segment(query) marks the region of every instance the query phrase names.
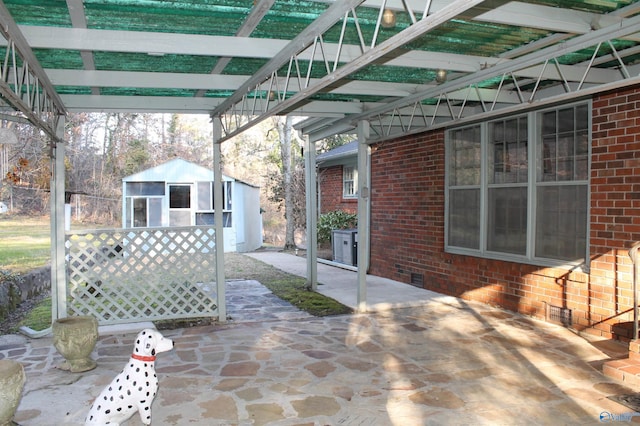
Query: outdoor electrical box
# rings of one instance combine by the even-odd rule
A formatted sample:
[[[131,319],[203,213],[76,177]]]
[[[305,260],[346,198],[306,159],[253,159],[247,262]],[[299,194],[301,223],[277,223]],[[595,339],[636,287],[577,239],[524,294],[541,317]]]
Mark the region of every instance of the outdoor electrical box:
[[[332,230],[333,261],[353,266],[357,266],[357,256],[358,234],[356,229],[349,229],[345,230]]]

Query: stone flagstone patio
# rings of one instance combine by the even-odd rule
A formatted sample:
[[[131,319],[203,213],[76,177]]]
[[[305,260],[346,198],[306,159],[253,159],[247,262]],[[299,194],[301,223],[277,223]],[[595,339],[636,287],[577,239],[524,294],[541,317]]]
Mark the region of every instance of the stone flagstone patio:
[[[463,425],[600,424],[601,413],[627,413],[631,410],[606,397],[635,390],[604,376],[598,368],[609,356],[568,330],[494,308],[445,297],[421,305],[368,314],[315,318],[270,300],[268,291],[254,281],[237,296],[248,306],[257,300],[241,294],[263,293],[262,306],[254,312],[257,320],[239,318],[227,324],[164,331],[176,344],[174,351],[160,354],[156,363],[161,388],[152,407],[153,424],[158,425]],[[101,336],[94,354],[99,366],[93,371],[74,374],[54,368],[62,361],[48,338],[31,340],[17,336],[0,339],[0,358],[13,358],[23,363],[27,374],[26,388],[15,419],[21,426],[81,425],[94,397],[123,367],[130,354],[136,332]],[[135,416],[126,425],[142,425]],[[259,311],[270,305],[271,313]]]

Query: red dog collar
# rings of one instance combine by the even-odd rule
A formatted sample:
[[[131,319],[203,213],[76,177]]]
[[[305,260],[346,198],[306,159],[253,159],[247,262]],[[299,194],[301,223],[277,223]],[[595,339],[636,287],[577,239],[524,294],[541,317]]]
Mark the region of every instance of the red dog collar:
[[[145,356],[134,354],[133,354],[130,356],[134,359],[147,362],[153,362],[156,360],[156,356]]]

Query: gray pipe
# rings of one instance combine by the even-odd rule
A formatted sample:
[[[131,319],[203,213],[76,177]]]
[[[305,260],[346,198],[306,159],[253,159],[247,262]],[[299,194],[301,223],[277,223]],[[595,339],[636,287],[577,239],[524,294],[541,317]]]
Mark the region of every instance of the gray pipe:
[[[633,340],[638,339],[638,308],[637,285],[637,270],[638,250],[640,247],[640,241],[631,247],[628,254],[632,261],[633,265],[633,299],[634,303],[633,322]]]

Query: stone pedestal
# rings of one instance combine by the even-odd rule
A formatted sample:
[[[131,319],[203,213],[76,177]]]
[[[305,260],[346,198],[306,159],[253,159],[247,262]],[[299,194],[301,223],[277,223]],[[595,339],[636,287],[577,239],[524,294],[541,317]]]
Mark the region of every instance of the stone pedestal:
[[[13,417],[20,401],[22,392],[26,377],[23,366],[19,363],[12,360],[4,359],[0,361],[0,426],[11,425]]]
[[[90,356],[96,344],[98,335],[98,322],[93,316],[77,316],[59,319],[54,322],[52,327],[53,337],[53,342],[55,347],[66,360],[57,368],[73,372],[81,372],[90,370],[96,367],[96,363]]]

